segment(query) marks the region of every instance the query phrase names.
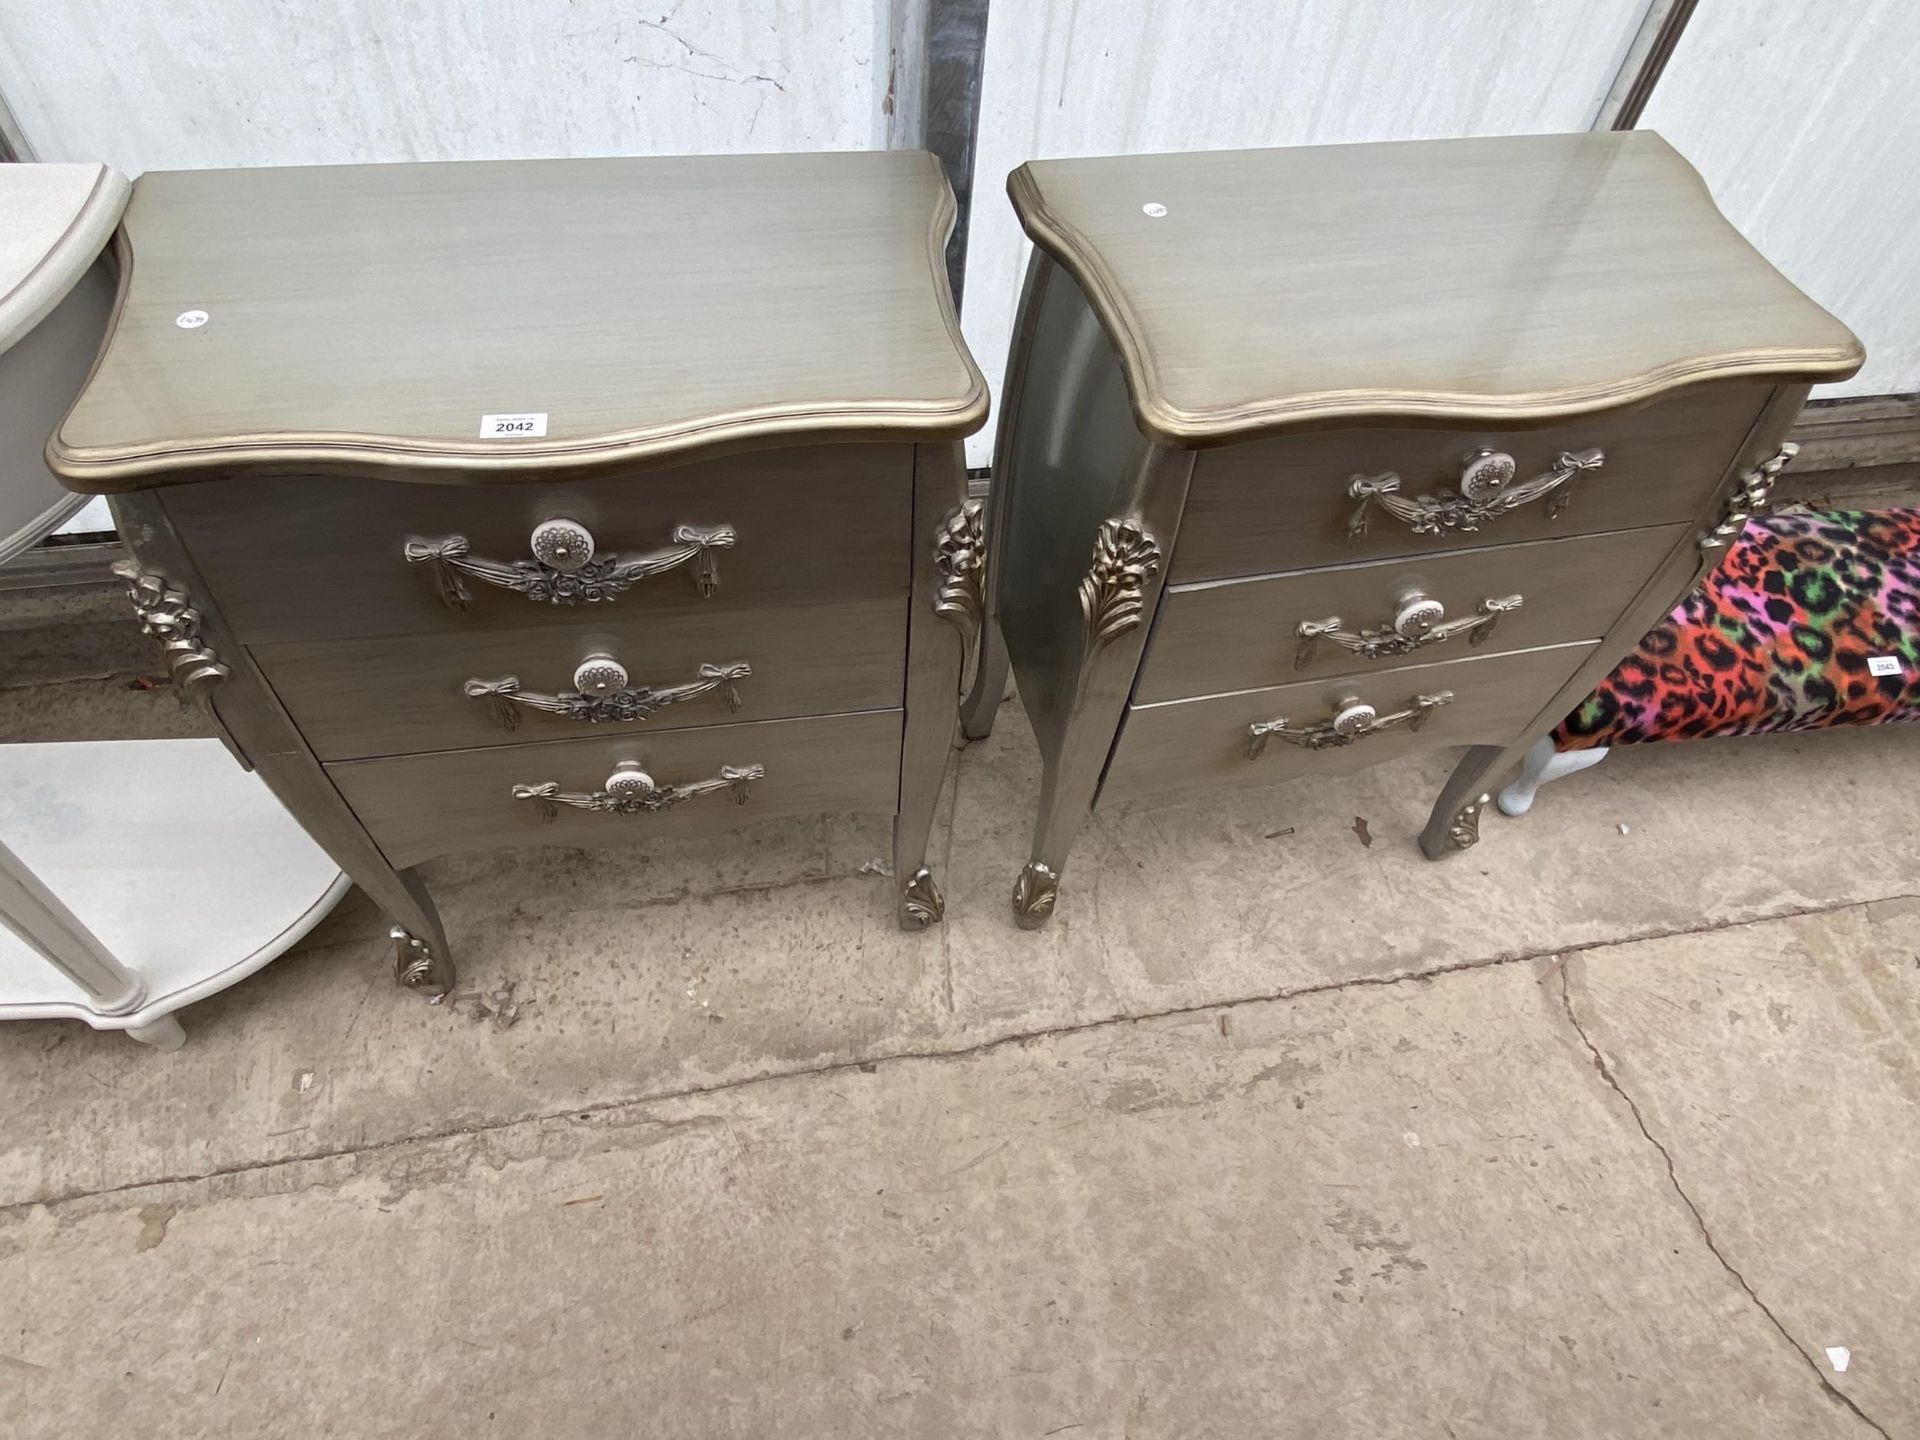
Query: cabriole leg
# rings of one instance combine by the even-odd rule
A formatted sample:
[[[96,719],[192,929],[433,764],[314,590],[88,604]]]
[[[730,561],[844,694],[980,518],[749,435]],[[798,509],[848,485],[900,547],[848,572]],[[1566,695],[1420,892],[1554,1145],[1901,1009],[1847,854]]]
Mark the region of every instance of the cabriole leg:
[[[1479,841],[1479,818],[1504,772],[1519,760],[1519,751],[1497,747],[1473,747],[1459,763],[1436,802],[1419,843],[1428,859],[1436,860],[1471,847]]]
[[[362,882],[372,896],[396,921],[389,933],[395,944],[394,970],[396,983],[428,995],[442,995],[453,989],[456,973],[438,912],[415,872],[388,872],[391,881],[377,882],[377,889]]]
[[[896,817],[894,836],[895,868],[899,927],[904,930],[921,930],[944,919],[944,898],[930,869],[925,863],[933,808],[926,806],[924,818]]]
[[[1059,762],[1044,761],[1044,778],[1031,858],[1015,881],[1012,898],[1013,917],[1018,928],[1032,930],[1044,926],[1054,913],[1061,877],[1073,842],[1090,815],[1111,728],[1103,715],[1089,718],[1077,735],[1071,727]]]
[[[943,919],[944,900],[926,861],[932,825],[953,748],[968,650],[978,643],[984,606],[985,551],[982,506],[966,498],[963,458],[959,444],[916,446],[915,467],[913,601],[909,619],[906,706],[894,848],[898,922],[903,930],[921,930]]]
[[[961,709],[961,731],[968,741],[984,739],[991,735],[999,708],[1005,699],[1010,670],[1010,658],[996,621],[990,613],[983,623],[980,644],[980,656],[973,687]]]

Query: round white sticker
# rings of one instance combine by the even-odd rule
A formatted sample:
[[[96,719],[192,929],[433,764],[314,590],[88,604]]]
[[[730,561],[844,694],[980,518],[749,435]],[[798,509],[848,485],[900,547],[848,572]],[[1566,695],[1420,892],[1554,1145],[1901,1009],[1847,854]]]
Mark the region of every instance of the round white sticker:
[[[1157,202],[1149,202],[1142,205],[1143,214],[1153,218],[1161,218],[1167,215],[1168,209],[1164,204]]]
[[[208,323],[210,317],[208,312],[198,309],[192,309],[183,312],[176,317],[175,325],[183,329],[197,329]]]

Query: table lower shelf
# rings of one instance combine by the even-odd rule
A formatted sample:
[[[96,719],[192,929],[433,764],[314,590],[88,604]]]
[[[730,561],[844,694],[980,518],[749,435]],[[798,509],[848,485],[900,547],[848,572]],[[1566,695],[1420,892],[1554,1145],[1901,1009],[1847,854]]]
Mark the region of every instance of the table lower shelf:
[[[102,1015],[83,989],[7,928],[0,926],[0,1019],[67,1017],[104,1029],[140,1028],[243,979],[297,943],[334,907],[351,883],[255,776],[240,769],[218,740],[192,739],[0,745],[0,838],[123,964],[145,980],[146,996],[138,1010]]]

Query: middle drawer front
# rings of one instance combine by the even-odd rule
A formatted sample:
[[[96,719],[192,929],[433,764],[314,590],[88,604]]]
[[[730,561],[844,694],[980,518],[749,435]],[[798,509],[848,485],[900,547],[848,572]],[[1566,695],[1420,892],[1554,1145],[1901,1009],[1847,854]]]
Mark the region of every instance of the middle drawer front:
[[[656,835],[683,836],[727,830],[770,817],[826,811],[892,814],[897,810],[903,711],[893,710],[335,763],[326,772],[392,864],[402,869],[442,854],[520,845],[602,845],[626,843]],[[746,782],[744,803],[735,803],[737,790],[725,787],[652,812],[607,813],[551,802],[515,797],[514,786],[555,785],[561,794],[588,795],[604,791],[624,761],[638,764],[658,787],[691,785],[721,776],[724,768],[762,767],[764,775]]]
[[[1229,784],[1264,784],[1305,774],[1340,774],[1416,750],[1455,745],[1512,743],[1597,646],[1592,641],[1433,664],[1405,665],[1366,676],[1316,680],[1204,698],[1130,707],[1097,801],[1100,806],[1162,792]],[[1285,717],[1291,730],[1302,732],[1326,725],[1348,699],[1369,703],[1382,718],[1411,705],[1418,697],[1447,693],[1452,699],[1430,710],[1419,731],[1402,724],[1360,737],[1343,746],[1310,749],[1270,736],[1257,758],[1249,754],[1249,725]]]
[[[1503,652],[1602,637],[1660,562],[1692,528],[1683,524],[1569,539],[1482,548],[1254,578],[1173,587],[1163,599],[1135,696],[1141,704],[1280,684],[1320,676],[1370,673],[1395,665]],[[1323,636],[1305,654],[1298,626],[1338,617],[1349,634],[1369,632],[1390,652],[1399,640],[1392,623],[1417,595],[1440,604],[1445,623],[1475,617],[1486,602],[1520,597],[1520,607],[1491,616],[1492,623],[1404,653],[1369,659]]]
[[[319,759],[330,761],[892,708],[902,703],[907,607],[904,595],[856,601],[789,606],[738,613],[689,611],[668,623],[611,611],[574,614],[573,625],[361,640],[287,642],[252,647],[250,652]],[[701,681],[702,666],[734,670],[743,662],[752,672],[628,719],[581,719],[493,695],[469,696],[466,683],[515,681],[521,697],[576,693],[574,671],[595,653],[609,656],[627,671],[627,710],[641,686],[663,691]],[[616,695],[602,695],[593,707],[599,714],[618,713]],[[737,712],[728,708],[728,687],[740,703]]]

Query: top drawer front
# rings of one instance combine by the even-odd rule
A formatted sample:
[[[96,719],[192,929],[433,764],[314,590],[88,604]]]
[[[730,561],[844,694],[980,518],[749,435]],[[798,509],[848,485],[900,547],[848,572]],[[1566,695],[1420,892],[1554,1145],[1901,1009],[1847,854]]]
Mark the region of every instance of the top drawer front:
[[[1646,409],[1575,419],[1549,429],[1468,431],[1394,428],[1313,432],[1204,452],[1196,467],[1169,577],[1177,583],[1424,553],[1455,547],[1542,539],[1671,523],[1693,518],[1733,460],[1768,394],[1765,386],[1731,385],[1704,389]],[[1554,468],[1560,454],[1600,449],[1605,459],[1548,496],[1483,519],[1478,529],[1417,533],[1374,500],[1369,504],[1366,534],[1350,541],[1349,524],[1359,504],[1348,489],[1354,477],[1396,473],[1403,500],[1458,490],[1463,466],[1481,449],[1504,453],[1514,460],[1513,488]],[[1562,493],[1566,504],[1555,514],[1549,508]]]
[[[589,614],[650,615],[666,621],[681,613],[722,614],[827,598],[854,600],[904,593],[908,585],[912,450],[904,446],[858,446],[777,451],[593,481],[487,488],[405,483],[258,477],[176,487],[165,500],[231,628],[247,643],[458,631],[505,625],[577,624]],[[465,537],[467,555],[505,563],[530,560],[533,527],[557,516],[577,521],[591,533],[596,561],[670,549],[676,527],[732,527],[733,544],[711,550],[718,584],[704,597],[688,564],[637,580],[617,595],[592,603],[554,604],[462,575],[471,604],[459,611],[443,602],[434,562],[409,562],[406,542]]]

